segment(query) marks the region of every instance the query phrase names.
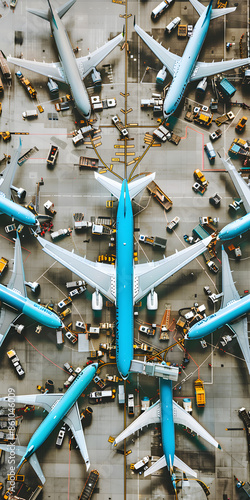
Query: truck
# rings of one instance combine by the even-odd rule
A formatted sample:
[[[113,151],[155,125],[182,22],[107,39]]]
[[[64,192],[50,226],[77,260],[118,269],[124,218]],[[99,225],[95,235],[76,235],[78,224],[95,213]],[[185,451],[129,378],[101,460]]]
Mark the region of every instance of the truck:
[[[66,288],[73,288],[83,286],[85,286],[85,281],[81,280],[78,281],[66,282]]]
[[[99,472],[96,470],[92,470],[89,475],[87,479],[83,489],[79,498],[79,500],[89,500],[92,496],[94,489],[98,481],[99,477]]]
[[[211,143],[209,142],[208,142],[204,145],[204,149],[206,153],[210,163],[213,164],[215,160],[216,154],[214,149]]]
[[[82,143],[85,137],[86,138],[88,136],[93,136],[94,132],[95,134],[95,129],[90,125],[89,125],[76,130],[74,130],[72,139],[73,143],[75,146]]]
[[[13,349],[12,349],[7,352],[7,355],[9,359],[10,359],[17,373],[20,378],[24,376],[25,374],[25,372],[16,353]]]
[[[225,123],[229,120],[233,120],[235,117],[234,113],[231,111],[229,112],[224,114],[216,118],[215,121],[216,125],[219,127],[224,123]]]
[[[238,122],[235,128],[235,129],[238,133],[242,133],[245,128],[246,124],[248,118],[244,116],[238,121]]]
[[[92,392],[89,394],[89,398],[95,402],[97,403],[102,401],[104,397],[104,400],[113,400],[115,399],[116,389],[111,389],[113,390],[108,390],[96,391]]]
[[[154,336],[156,332],[156,325],[154,324],[152,324],[152,328],[149,327],[145,325],[140,325],[138,331],[141,333],[145,333],[145,334],[150,336]]]
[[[2,275],[5,270],[6,270],[8,266],[9,260],[5,259],[7,258],[1,257],[0,260],[0,276]]]
[[[208,182],[205,177],[203,173],[198,169],[197,168],[194,172],[194,176],[197,182],[199,182],[202,186],[206,187],[208,186]]]
[[[125,393],[124,386],[125,385],[121,384],[119,385],[118,386],[118,403],[120,404],[124,404],[125,402]]]
[[[19,70],[16,74],[20,82],[32,99],[35,99],[37,96],[37,92],[32,86],[31,82],[26,78],[23,75]]]
[[[151,18],[153,21],[157,19],[168,7],[172,2],[174,0],[165,0],[161,2],[153,9],[153,10],[151,14]]]
[[[119,131],[122,136],[124,137],[128,137],[128,131],[123,124],[120,119],[120,118],[116,115],[112,117],[112,121],[113,123]]]
[[[154,181],[151,181],[147,186],[148,191],[152,194],[157,201],[161,204],[166,211],[170,210],[172,208],[173,202]]]
[[[134,395],[130,393],[129,395],[128,393],[128,415],[130,416],[134,416]]]
[[[211,115],[209,112],[205,112],[202,108],[196,108],[200,110],[196,112],[198,113],[194,113],[194,121],[198,124],[202,126],[208,127],[211,125],[213,118],[213,112]]]
[[[36,110],[27,110],[22,113],[23,119],[28,119],[37,118],[38,116],[38,114]]]
[[[57,213],[55,209],[54,211],[54,202],[53,204],[50,200],[46,200],[48,201],[44,203],[44,207],[47,212],[49,212],[50,215],[53,216]]]
[[[139,237],[139,242],[142,242],[150,245],[154,247],[155,248],[159,248],[165,250],[167,241],[165,238],[155,237],[152,236],[150,237],[140,234]]]
[[[209,135],[211,136],[209,136],[211,141],[214,141],[218,139],[222,136],[222,130],[220,129],[218,129],[216,130]]]
[[[198,378],[195,382],[195,389],[196,403],[198,407],[205,407],[206,402],[205,397],[205,395],[204,384],[202,380]]]
[[[66,229],[61,229],[57,231],[51,233],[51,237],[53,241],[57,239],[61,238],[65,236],[69,236],[71,233],[72,232],[70,228]]]
[[[59,148],[57,146],[51,145],[48,155],[47,160],[47,165],[52,166],[54,166],[56,161],[57,156],[59,151]]]
[[[165,30],[165,34],[170,34],[174,28],[176,28],[181,21],[181,18],[179,17],[174,18],[166,27]]]
[[[149,456],[146,456],[134,464],[133,471],[134,469],[137,473],[140,470],[144,470],[148,469],[148,465],[150,458]]]
[[[161,125],[156,129],[155,129],[153,133],[153,137],[154,137],[162,141],[162,142],[166,142],[166,141],[171,139],[171,133],[165,126]]]
[[[58,303],[58,308],[61,309],[62,309],[72,303],[72,300],[70,296],[69,296]]]
[[[188,26],[184,24],[179,24],[178,27],[178,31],[177,36],[181,38],[183,38],[187,36],[188,28]]]

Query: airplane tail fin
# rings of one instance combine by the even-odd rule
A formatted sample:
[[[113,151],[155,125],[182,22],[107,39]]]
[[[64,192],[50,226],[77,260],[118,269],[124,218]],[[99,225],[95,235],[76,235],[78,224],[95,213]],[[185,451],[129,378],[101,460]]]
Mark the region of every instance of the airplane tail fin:
[[[232,8],[212,9],[211,16],[211,20],[230,13],[236,10],[236,7],[232,7]],[[198,13],[201,16],[203,12],[204,12],[206,8],[208,13],[209,12],[209,8],[206,7],[198,0],[190,0],[190,2]],[[213,0],[211,0],[209,6],[210,7],[212,4]]]
[[[155,172],[146,176],[137,179],[129,183],[128,184],[128,188],[131,200],[133,198],[151,182],[155,177]],[[95,178],[109,191],[118,199],[120,198],[122,184],[121,183],[102,175],[95,172]]]
[[[43,485],[45,482],[45,477],[43,473],[40,465],[38,461],[37,457],[35,453],[33,453],[28,459],[28,460],[35,471],[41,482]],[[15,445],[15,454],[19,456],[24,457],[25,454],[27,450],[28,449],[24,446]],[[8,444],[1,444],[1,449],[7,452],[10,452],[10,445]],[[18,466],[18,470],[21,465],[25,462],[21,460],[21,461]]]

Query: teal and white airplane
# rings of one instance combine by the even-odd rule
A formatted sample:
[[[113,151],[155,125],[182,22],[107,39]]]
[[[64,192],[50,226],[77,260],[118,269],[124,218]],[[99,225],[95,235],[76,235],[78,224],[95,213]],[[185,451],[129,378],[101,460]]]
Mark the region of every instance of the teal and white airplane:
[[[203,62],[197,62],[198,57],[206,37],[209,26],[211,20],[232,12],[236,10],[237,7],[217,9],[212,9],[213,0],[210,1],[208,6],[206,7],[197,0],[189,0],[200,16],[194,28],[193,33],[189,40],[182,57],[175,54],[166,49],[137,25],[134,26],[136,32],[163,64],[163,74],[167,69],[173,77],[173,79],[164,101],[163,110],[163,115],[164,119],[168,119],[176,110],[182,98],[188,83],[194,81],[201,80],[207,77],[249,64],[250,64],[250,58],[236,59],[225,61],[207,63]]]

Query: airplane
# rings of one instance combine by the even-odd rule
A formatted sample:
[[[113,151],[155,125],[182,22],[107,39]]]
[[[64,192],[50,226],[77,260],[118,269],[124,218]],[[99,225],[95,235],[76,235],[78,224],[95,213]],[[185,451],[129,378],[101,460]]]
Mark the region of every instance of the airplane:
[[[229,174],[234,185],[242,201],[247,214],[240,218],[228,224],[221,230],[217,236],[217,239],[221,241],[226,241],[234,238],[244,233],[250,229],[250,190],[245,181],[237,171],[230,158],[225,159],[221,158],[222,163]]]
[[[147,294],[147,307],[151,310],[156,310],[158,306],[158,299],[154,288],[160,284],[198,256],[204,252],[212,237],[210,236],[192,246],[156,262],[135,265],[133,259],[134,245],[132,199],[155,177],[154,173],[128,183],[126,179],[121,183],[95,172],[95,178],[119,200],[116,221],[116,261],[115,266],[96,262],[92,262],[43,239],[34,233],[45,252],[84,280],[96,290],[92,296],[92,310],[102,310],[102,294],[116,304],[116,317],[117,321],[116,336],[116,361],[119,372],[125,380],[128,376],[131,362],[133,358],[134,318],[134,304],[139,301]]]
[[[11,200],[12,194],[12,190],[16,191],[19,199],[23,199],[26,195],[26,191],[22,188],[17,188],[12,184],[18,164],[22,144],[20,139],[18,148],[10,162],[3,171],[0,175],[0,213],[8,215],[16,220],[21,223],[26,225],[33,226],[36,224],[37,220],[34,214],[33,214],[27,209],[16,203]]]
[[[74,4],[77,0],[70,0],[57,10],[53,7],[50,0],[48,0],[49,7],[48,12],[39,10],[26,9],[31,13],[50,22],[51,30],[58,50],[60,62],[52,63],[39,62],[16,58],[10,56],[6,58],[11,63],[43,75],[60,82],[67,83],[69,86],[74,99],[75,105],[79,112],[86,120],[90,118],[91,110],[91,106],[86,88],[82,80],[93,70],[94,78],[100,77],[95,68],[123,39],[123,34],[119,34],[114,38],[98,49],[84,57],[75,58],[67,33],[61,19],[64,15]]]
[[[135,23],[134,28],[137,33],[162,63],[164,68],[157,74],[157,81],[164,81],[166,77],[166,67],[173,77],[170,87],[166,95],[163,106],[163,118],[166,120],[175,112],[183,96],[185,90],[189,82],[197,80],[201,80],[207,77],[249,64],[250,58],[236,59],[226,61],[207,63],[197,61],[199,55],[208,31],[210,20],[235,11],[236,7],[217,9],[212,9],[213,0],[211,0],[207,7],[203,6],[198,0],[189,0],[200,16],[194,28],[193,33],[189,40],[182,57],[180,57],[166,49],[149,35]]]
[[[47,439],[58,424],[62,420],[70,427],[85,463],[87,471],[89,470],[90,462],[81,422],[77,400],[81,395],[85,389],[90,383],[94,376],[98,367],[98,363],[93,363],[82,370],[69,388],[65,394],[57,393],[50,393],[29,395],[15,396],[15,403],[21,403],[27,405],[33,405],[41,407],[49,413],[36,430],[28,443],[27,447],[23,446],[15,445],[15,454],[22,457],[17,467],[18,472],[25,462],[29,461],[42,483],[45,484],[45,478],[36,455],[36,452]],[[11,446],[8,444],[1,444],[1,449],[10,452]],[[1,403],[8,402],[8,397],[2,397],[0,400]]]
[[[250,353],[248,335],[248,327],[246,314],[250,311],[250,293],[240,298],[239,294],[234,284],[229,264],[229,259],[222,245],[222,287],[223,297],[221,307],[217,312],[203,319],[190,328],[185,337],[186,340],[200,339],[226,325],[229,327],[236,336],[250,375]]]
[[[151,424],[161,423],[163,456],[148,469],[144,473],[145,477],[153,473],[166,466],[168,467],[175,492],[176,492],[176,477],[174,473],[174,466],[180,469],[186,474],[197,477],[197,473],[194,471],[175,455],[175,433],[174,424],[180,424],[190,429],[202,437],[216,448],[221,449],[220,445],[185,409],[180,406],[173,400],[172,389],[172,381],[164,379],[159,379],[160,399],[137,418],[123,431],[115,439],[113,446],[117,446],[122,441],[142,428]]]
[[[25,278],[22,257],[21,245],[18,232],[16,235],[14,259],[14,264],[12,276],[7,286],[0,284],[0,300],[2,304],[5,304],[11,308],[1,307],[0,318],[0,348],[12,326],[16,326],[13,323],[23,314],[24,314],[33,319],[38,323],[51,328],[61,328],[63,325],[59,317],[51,311],[34,302],[28,298],[25,286]],[[23,325],[16,325],[17,332],[20,333],[23,329]]]

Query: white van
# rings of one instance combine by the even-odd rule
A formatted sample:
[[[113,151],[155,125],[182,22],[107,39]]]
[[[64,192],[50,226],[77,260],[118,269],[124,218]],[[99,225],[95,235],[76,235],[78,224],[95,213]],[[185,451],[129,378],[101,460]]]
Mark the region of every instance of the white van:
[[[166,10],[173,0],[164,0],[154,8],[151,14],[151,19],[154,20],[155,20]]]
[[[60,345],[64,343],[64,336],[62,330],[57,330],[56,333],[56,341],[58,345]]]
[[[36,110],[27,110],[22,113],[23,119],[36,118],[38,117],[38,114]]]
[[[174,18],[168,25],[167,25],[165,29],[165,33],[171,33],[174,28],[178,26],[178,25],[181,21],[181,18],[179,17]]]

